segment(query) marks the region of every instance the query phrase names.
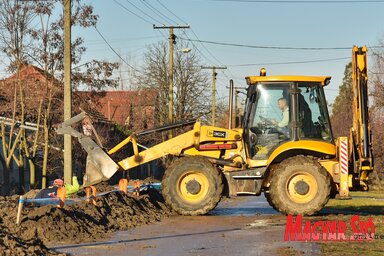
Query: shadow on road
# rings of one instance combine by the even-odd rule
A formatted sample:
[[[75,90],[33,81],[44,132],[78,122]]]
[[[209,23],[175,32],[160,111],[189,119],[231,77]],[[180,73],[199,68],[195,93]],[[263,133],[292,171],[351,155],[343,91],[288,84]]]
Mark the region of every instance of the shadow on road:
[[[167,239],[172,238],[185,237],[198,235],[210,234],[228,232],[241,230],[241,228],[231,228],[229,229],[224,229],[214,230],[203,232],[189,233],[173,235],[156,236],[136,239],[128,239],[124,240],[106,241],[102,242],[86,243],[69,245],[50,247],[50,249],[55,250],[60,250],[64,249],[77,248],[91,246],[100,246],[107,245],[131,243],[132,242],[149,241],[159,239]]]

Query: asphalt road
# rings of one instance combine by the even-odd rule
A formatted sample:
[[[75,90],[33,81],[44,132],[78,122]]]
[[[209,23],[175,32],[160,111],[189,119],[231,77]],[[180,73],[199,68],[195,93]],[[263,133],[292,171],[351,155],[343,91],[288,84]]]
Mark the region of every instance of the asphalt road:
[[[114,234],[109,240],[93,243],[68,245],[52,248],[59,252],[64,252],[76,255],[109,255],[113,256],[128,255],[179,255],[208,255],[212,256],[235,255],[321,255],[320,248],[316,243],[284,242],[284,234],[286,217],[280,214],[270,207],[264,197],[247,197],[232,199],[224,199],[216,209],[206,216],[173,216],[154,224],[135,228]]]

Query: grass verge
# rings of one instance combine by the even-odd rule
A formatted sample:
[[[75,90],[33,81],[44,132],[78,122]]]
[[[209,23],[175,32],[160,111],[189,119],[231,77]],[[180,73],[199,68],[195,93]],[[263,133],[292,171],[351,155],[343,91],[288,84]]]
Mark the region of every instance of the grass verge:
[[[329,241],[321,243],[321,250],[323,255],[384,255],[384,192],[372,191],[374,192],[351,192],[352,199],[346,200],[331,199],[328,203],[323,211],[324,215],[319,217],[325,221],[327,220],[334,221],[345,221],[347,228],[345,241]],[[375,232],[375,236],[371,239],[360,239],[354,240],[350,237],[358,238],[354,234],[354,229],[359,231],[363,230],[370,218],[374,224]],[[358,220],[354,220],[352,216],[358,216]]]

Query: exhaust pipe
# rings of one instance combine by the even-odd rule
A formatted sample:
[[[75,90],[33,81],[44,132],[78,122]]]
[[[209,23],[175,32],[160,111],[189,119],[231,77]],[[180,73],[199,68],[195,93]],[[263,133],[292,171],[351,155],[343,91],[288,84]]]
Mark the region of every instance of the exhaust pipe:
[[[233,100],[234,88],[233,81],[231,78],[230,82],[229,93],[229,112],[228,125],[228,129],[231,130],[232,128],[233,109]]]

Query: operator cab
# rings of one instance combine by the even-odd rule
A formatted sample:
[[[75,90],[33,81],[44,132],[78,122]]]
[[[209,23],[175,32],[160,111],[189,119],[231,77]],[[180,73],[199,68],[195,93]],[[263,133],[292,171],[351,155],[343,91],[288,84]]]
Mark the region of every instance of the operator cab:
[[[323,87],[329,83],[331,77],[288,76],[265,76],[261,72],[259,76],[246,77],[248,86],[247,97],[243,126],[244,130],[244,138],[248,147],[248,152],[252,159],[257,160],[266,160],[275,148],[288,141],[311,140],[316,140],[333,143],[329,117]]]

